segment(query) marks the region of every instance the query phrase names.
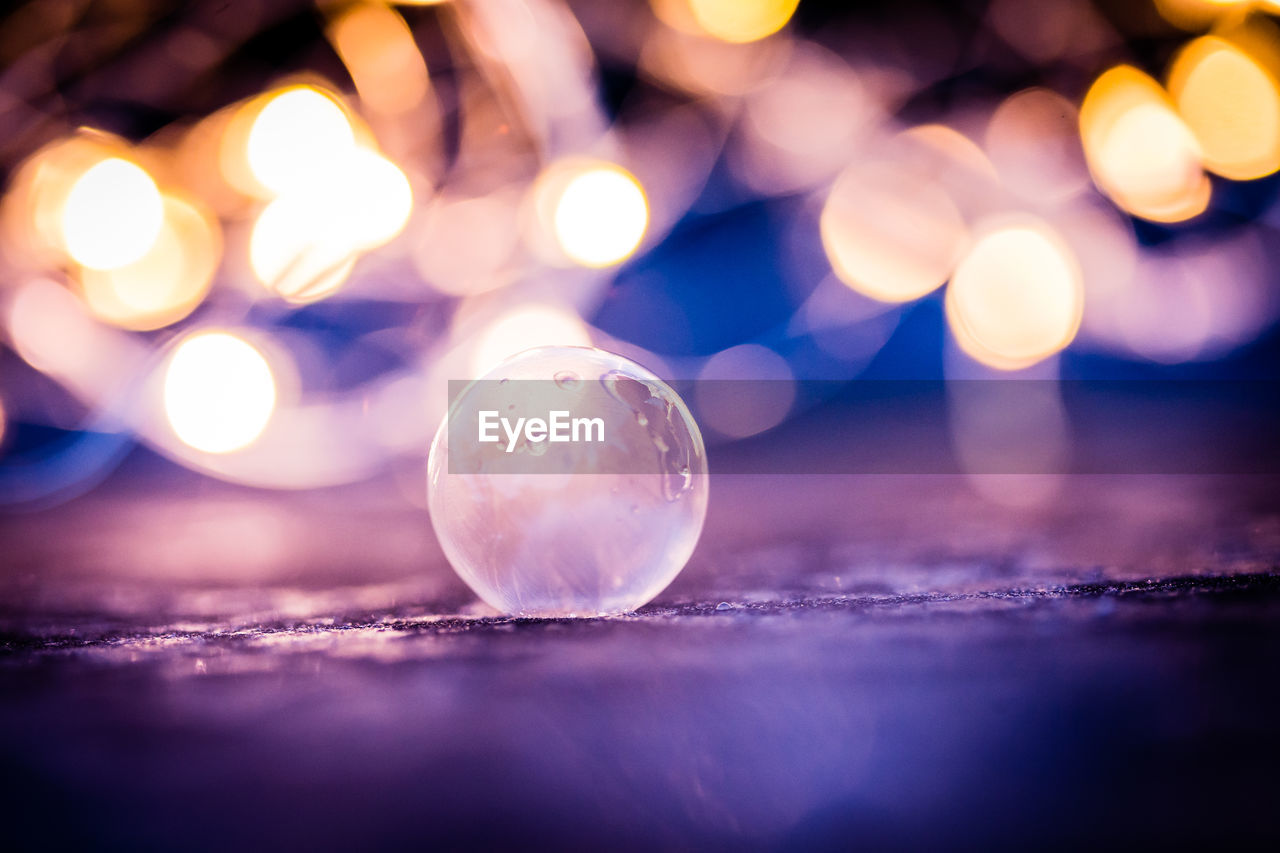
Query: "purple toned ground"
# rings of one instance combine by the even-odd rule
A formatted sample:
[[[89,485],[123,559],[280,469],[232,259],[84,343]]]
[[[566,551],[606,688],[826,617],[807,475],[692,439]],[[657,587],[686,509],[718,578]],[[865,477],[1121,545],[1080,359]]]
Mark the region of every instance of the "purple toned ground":
[[[514,621],[483,612],[446,567],[432,538],[413,472],[357,487],[304,494],[262,493],[203,481],[138,454],[99,491],[58,508],[0,521],[0,770],[4,832],[12,846],[153,849],[440,847],[751,847],[1074,846],[1101,835],[1111,843],[1268,845],[1280,840],[1274,805],[1280,798],[1280,523],[1274,477],[1068,477],[1048,505],[1013,510],[977,497],[961,477],[717,477],[705,538],[688,569],[657,601],[631,617],[577,621]]]

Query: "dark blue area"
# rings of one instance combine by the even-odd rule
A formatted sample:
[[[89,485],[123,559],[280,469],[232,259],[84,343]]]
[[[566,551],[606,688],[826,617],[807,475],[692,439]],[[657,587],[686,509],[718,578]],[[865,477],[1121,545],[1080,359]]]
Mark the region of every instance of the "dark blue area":
[[[778,253],[781,226],[789,213],[786,203],[761,201],[716,214],[687,217],[662,244],[621,271],[593,321],[607,333],[660,353],[683,355],[709,354],[756,338],[776,326],[787,322],[794,312],[797,296],[790,287]]]
[[[905,308],[895,332],[860,376],[865,379],[892,379],[939,378],[943,376],[943,341],[946,333],[941,290]]]

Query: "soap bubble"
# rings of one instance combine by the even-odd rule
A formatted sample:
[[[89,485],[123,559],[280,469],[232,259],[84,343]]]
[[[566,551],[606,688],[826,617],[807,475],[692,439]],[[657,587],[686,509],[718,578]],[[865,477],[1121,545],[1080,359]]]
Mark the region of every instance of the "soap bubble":
[[[451,383],[452,405],[432,444],[428,466],[428,503],[434,528],[450,564],[483,601],[504,613],[538,617],[591,616],[629,612],[649,601],[670,583],[692,555],[706,515],[709,488],[705,447],[698,427],[678,394],[646,369],[620,356],[590,347],[541,347],[517,354],[471,384]],[[529,425],[537,418],[545,429]]]

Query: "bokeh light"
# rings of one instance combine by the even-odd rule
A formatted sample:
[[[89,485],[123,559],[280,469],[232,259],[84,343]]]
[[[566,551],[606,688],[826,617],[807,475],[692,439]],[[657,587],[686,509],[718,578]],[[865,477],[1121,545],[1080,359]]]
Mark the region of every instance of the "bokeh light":
[[[650,31],[639,57],[640,69],[644,74],[668,87],[673,87],[696,95],[733,96],[747,94],[783,70],[793,49],[793,42],[782,37],[747,43],[731,43],[703,38],[696,24],[689,15],[685,29],[673,27],[655,27]],[[683,8],[678,1],[674,7]]]
[[[255,221],[249,243],[249,261],[255,277],[273,293],[289,301],[308,302],[324,298],[337,291],[347,279],[356,261],[356,251],[350,237],[341,227],[341,219],[328,204],[318,204],[309,196],[293,195],[277,199],[265,207]]]
[[[140,166],[115,157],[98,162],[75,181],[67,195],[61,218],[62,240],[67,252],[76,263],[91,269],[113,269],[135,262],[152,247],[160,231],[164,215],[162,198],[155,182]]]
[[[77,181],[93,166],[107,159],[123,154],[128,148],[122,141],[98,131],[81,128],[70,136],[47,143],[30,155],[14,170],[4,197],[3,220],[5,242],[14,258],[24,260],[34,268],[62,265],[67,261],[62,221],[68,194]]]
[[[833,185],[820,218],[821,240],[833,270],[842,281],[857,292],[884,302],[901,302],[919,298],[940,286],[947,278],[957,260],[966,235],[965,223],[950,196],[937,184],[893,163],[851,166]]]
[[[9,295],[4,327],[12,347],[24,361],[43,373],[54,378],[76,398],[94,408],[117,408],[130,402],[122,396],[134,371],[140,368],[149,355],[147,348],[126,336],[94,321],[80,299],[59,283],[45,278],[35,278],[20,283]]]
[[[648,223],[648,204],[643,188],[631,173],[616,164],[598,162],[554,166],[539,180],[540,212],[549,210],[549,222],[556,241],[562,252],[575,263],[589,267],[605,267],[619,263],[631,255],[643,239]]]
[[[1265,67],[1229,41],[1213,36],[1205,36],[1192,42],[1178,54],[1169,72],[1169,90],[1179,111],[1200,144],[1206,169],[1234,180],[1250,180],[1266,176],[1280,169],[1280,84]]]
[[[269,327],[292,357],[263,349],[280,400],[264,433],[238,453],[213,457],[139,417],[126,425],[179,463],[241,483],[324,482],[422,449],[421,427],[392,422],[413,411],[434,413],[447,379],[479,373],[517,351],[544,345],[605,345],[678,376],[774,376],[779,390],[797,377],[847,380],[927,350],[919,320],[943,304],[957,360],[985,372],[1056,368],[1053,354],[1076,339],[1094,355],[1175,363],[1233,354],[1275,321],[1264,250],[1279,215],[1265,184],[1250,189],[1214,179],[1256,180],[1280,170],[1280,37],[1259,4],[1160,0],[1158,11],[1197,20],[1195,36],[1112,16],[1077,0],[994,0],[968,16],[981,33],[968,50],[946,15],[893,10],[843,29],[822,9],[795,27],[796,0],[652,0],[648,5],[521,2],[419,11],[373,0],[310,6],[307,61],[263,65],[252,50],[184,36],[161,55],[209,84],[209,97],[175,98],[163,74],[143,85],[130,71],[114,81],[123,96],[87,111],[77,93],[49,111],[12,91],[22,131],[8,136],[0,260],[10,280],[4,331],[16,353],[97,416],[127,408],[159,349],[199,328]],[[709,424],[723,438],[769,430],[773,415],[756,424]],[[1152,228],[1132,218],[1179,224],[1209,210],[1211,186],[1220,188],[1211,216],[1187,228]],[[307,460],[307,447],[339,448],[350,434],[353,446],[322,466]],[[5,400],[25,417],[40,410],[16,392]],[[798,410],[790,398],[776,405],[778,424]],[[295,401],[289,367],[306,374]],[[129,136],[77,126],[89,119]],[[909,306],[946,287],[945,299]]]
[[[6,327],[11,345],[27,363],[44,373],[62,376],[72,375],[94,358],[92,326],[72,295],[53,281],[38,279],[25,283],[12,293],[7,305]]]
[[[273,292],[291,301],[306,302],[326,297],[337,290],[349,276],[359,252],[387,243],[403,230],[413,209],[413,193],[406,177],[392,162],[374,152],[357,148],[341,156],[307,188],[284,195],[265,206],[254,225],[249,246],[250,264],[256,277]]]
[[[130,850],[188,837],[187,846],[532,846],[881,847],[1012,846],[1021,840],[1255,839],[1280,834],[1264,803],[1276,789],[1274,652],[1280,569],[1280,481],[1271,461],[1280,329],[1280,0],[986,0],[858,3],[788,0],[19,0],[0,9],[0,748],[13,773],[3,849],[56,848],[99,837]],[[536,371],[571,409],[597,395],[619,405],[599,441],[561,458],[596,473],[467,477],[443,443],[475,430],[449,404],[487,373],[509,394]],[[531,463],[561,448],[503,436],[482,459]],[[558,418],[507,399],[500,419]],[[520,617],[609,614],[603,624]],[[483,576],[471,596],[450,563]]]
[[[1086,96],[1080,111],[1081,135],[1088,164],[1097,186],[1128,213],[1158,222],[1179,222],[1200,214],[1207,206],[1211,190],[1207,176],[1203,172],[1200,146],[1159,85],[1149,76],[1130,66],[1119,66],[1098,77]]]
[[[403,18],[395,11],[382,4],[367,2],[358,2],[346,8],[331,24],[328,29],[330,39],[350,73],[362,103],[373,111],[389,114],[401,114],[417,106],[427,94],[430,85],[426,65]]]
[[[786,360],[769,348],[758,344],[742,344],[722,351],[709,358],[698,375],[699,384],[695,386],[695,401],[699,418],[705,428],[728,438],[743,438],[762,433],[780,424],[790,412],[796,400],[796,384],[794,374]]]
[[[966,223],[1004,211],[1008,205],[1006,190],[1002,187],[999,172],[981,147],[967,134],[948,124],[934,122],[914,126],[895,135],[882,144],[886,158],[919,181],[937,186],[945,192]]]
[[[354,131],[346,113],[333,97],[313,86],[299,85],[285,88],[267,99],[256,112],[245,142],[247,163],[255,179],[272,193],[280,194],[293,190],[304,190],[353,149],[356,141]]]
[[[508,193],[495,193],[475,198],[437,198],[422,216],[422,227],[413,240],[413,258],[416,268],[426,282],[438,291],[459,296],[484,292],[507,284],[514,275],[513,259],[519,240],[518,200]]]
[[[156,240],[144,255],[132,263],[109,270],[86,270],[79,276],[82,293],[89,309],[99,319],[127,329],[148,330],[171,324],[190,314],[207,293],[221,257],[221,232],[216,220],[198,206],[182,199],[167,195],[164,199],[164,219]]]
[[[960,348],[977,360],[996,369],[1013,370],[1025,368],[1064,348],[1075,338],[1083,312],[1083,289],[1079,268],[1071,251],[1054,231],[1042,222],[1026,219],[994,227],[978,239],[959,264],[946,293],[946,315]]]
[[[745,185],[760,193],[773,194],[792,192],[827,181],[848,163],[850,151],[882,121],[879,107],[853,70],[836,55],[812,46],[796,47],[785,70],[748,93],[744,98],[745,120],[738,125],[733,164],[735,176]]]
[[[694,30],[726,42],[743,43],[758,41],[776,32],[786,25],[796,10],[799,0],[653,0],[654,11],[662,20],[672,26],[685,31]]]
[[[168,363],[165,373],[163,391],[164,411],[172,430],[182,442],[195,449],[208,453],[228,453],[250,445],[265,429],[276,406],[276,385],[271,369],[263,355],[244,339],[227,332],[204,332],[186,338],[179,344]]]
[[[566,309],[555,306],[538,304],[515,308],[495,319],[478,333],[469,365],[472,377],[481,376],[511,356],[529,349],[544,346],[591,346],[592,342],[587,327],[577,315]]]
[[[1114,333],[1114,308],[1132,290],[1141,252],[1132,219],[1097,195],[1086,195],[1055,214],[1051,221],[1054,228],[1072,248],[1081,269],[1084,292],[1084,308],[1078,340],[1083,347],[1103,351],[1123,349]]]
[[[1240,8],[1256,4],[1256,0],[1154,0],[1154,5],[1160,16],[1173,25],[1187,31],[1202,31],[1226,15],[1230,15]]]
[[[334,209],[343,213],[342,224],[356,247],[367,250],[386,244],[399,235],[406,225],[413,210],[414,198],[408,177],[395,163],[375,152],[364,148],[357,148],[335,165],[331,199]]]
[[[1172,364],[1218,358],[1248,340],[1275,319],[1280,302],[1269,277],[1273,264],[1265,239],[1251,227],[1230,236],[1211,241],[1200,238],[1142,253],[1123,285],[1100,288],[1090,280],[1085,327],[1091,338],[1104,344],[1111,351],[1159,363]]]
[[[1076,107],[1068,99],[1048,89],[1033,87],[1014,94],[1002,102],[992,115],[984,135],[986,151],[1005,185],[1022,198],[1039,202],[1059,202],[1072,198],[1089,184],[1089,177],[1080,142]]]

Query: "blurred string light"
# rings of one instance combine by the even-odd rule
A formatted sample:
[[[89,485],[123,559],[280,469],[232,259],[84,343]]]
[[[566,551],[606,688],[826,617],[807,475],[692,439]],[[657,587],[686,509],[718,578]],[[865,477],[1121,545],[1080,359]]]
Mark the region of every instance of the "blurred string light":
[[[203,301],[222,255],[221,231],[217,221],[197,204],[172,196],[163,198],[163,217],[159,231],[150,248],[140,257],[128,264],[104,270],[85,269],[79,276],[81,291],[88,309],[99,319],[123,328],[144,331],[169,325],[185,317]]]
[[[645,235],[649,220],[648,203],[643,189],[634,175],[620,166],[609,162],[568,160],[556,163],[540,175],[533,189],[532,200],[537,221],[534,225],[544,235],[549,232],[562,255],[574,264],[596,268],[617,265],[633,253]],[[535,233],[532,238],[536,243],[545,237]]]
[[[313,86],[299,85],[286,88],[271,95],[257,108],[245,141],[245,160],[252,175],[269,196],[278,196],[293,190],[304,190],[350,153],[356,142],[354,132],[346,113],[333,97]]]
[[[797,8],[799,0],[653,0],[653,10],[665,23],[685,32],[703,34],[729,43],[745,43],[761,40],[782,29],[788,22]]]
[[[748,421],[706,406],[711,430],[738,438],[773,428],[795,410],[796,342],[808,343],[857,372],[895,328],[900,305],[945,288],[945,312],[955,347],[983,371],[1055,371],[1055,354],[1073,342],[1158,362],[1214,357],[1248,340],[1276,315],[1261,239],[1242,227],[1226,237],[1182,237],[1162,247],[1139,248],[1129,216],[1175,224],[1195,217],[1211,202],[1207,171],[1236,181],[1262,178],[1280,169],[1280,63],[1274,26],[1253,13],[1276,4],[1157,0],[1160,14],[1197,34],[1164,70],[1167,88],[1133,66],[1105,69],[1080,102],[1038,86],[991,104],[963,104],[912,128],[892,116],[946,69],[894,63],[875,50],[829,51],[789,27],[796,0],[652,0],[649,7],[533,0],[453,5],[440,13],[449,47],[466,57],[434,82],[403,4],[320,2],[327,36],[355,91],[315,76],[289,77],[193,123],[170,126],[138,145],[95,129],[69,127],[12,170],[3,208],[4,261],[14,273],[0,329],[17,353],[95,410],[150,405],[152,414],[127,421],[143,439],[191,467],[242,482],[288,487],[338,482],[370,472],[382,455],[422,445],[422,420],[444,379],[477,374],[532,345],[604,343],[685,376],[768,376],[779,397]],[[661,239],[683,216],[779,195],[812,198],[821,212],[802,220],[825,250],[808,281],[822,280],[776,333],[710,355],[681,359],[610,340],[583,320],[614,268]],[[395,347],[407,366],[352,390],[292,401],[271,333],[191,332],[179,324],[236,328],[248,304],[263,299],[295,304],[370,295],[443,308],[443,328],[405,333]],[[1086,70],[1120,44],[1116,33],[1086,3],[997,1],[988,6],[990,31],[1031,62]],[[597,58],[633,62],[640,80],[612,123],[601,107]],[[458,150],[446,164],[443,127],[458,125]],[[160,380],[158,398],[138,404],[135,389]],[[170,339],[179,342],[158,368],[154,350]],[[435,97],[448,78],[457,99]]]
[[[1164,91],[1155,80],[1132,66],[1120,66],[1101,75],[1090,88],[1080,110],[1081,134],[1089,166],[1097,186],[1122,208],[1136,216],[1160,222],[1180,222],[1202,213],[1208,205],[1211,187],[1202,167],[1202,148]]]
[[[959,264],[947,291],[945,303],[948,321],[960,347],[978,362],[1004,370],[1016,370],[1031,366],[1067,346],[1075,338],[1083,313],[1083,287],[1077,262],[1061,238],[1044,223],[1029,219],[995,226],[978,238]]]
[[[1015,93],[1000,103],[991,116],[985,131],[985,148],[1004,185],[1024,200],[1039,203],[1060,203],[1078,196],[1090,183],[1080,143],[1076,106],[1068,99],[1046,88],[1034,87]]]
[[[67,137],[42,146],[19,165],[6,193],[4,208],[5,236],[15,255],[28,261],[33,268],[46,267],[68,262],[64,219],[69,194],[88,171],[98,164],[126,153],[127,147],[123,141],[109,135],[82,128]],[[147,185],[148,179],[134,182],[135,190],[140,184],[142,194],[147,196],[154,187]],[[89,213],[82,205],[73,220]],[[79,240],[80,221],[72,221]],[[93,184],[85,188],[91,202]],[[91,233],[84,237],[92,241],[95,236]]]
[[[369,150],[351,147],[328,164],[327,170],[314,174],[308,184],[274,200],[263,209],[254,226],[250,242],[250,263],[256,277],[277,295],[294,302],[310,302],[328,296],[344,283],[360,252],[386,244],[404,229],[413,208],[412,190],[405,175],[387,159]]]
[[[1098,187],[1129,214],[1159,222],[1181,222],[1197,216],[1208,207],[1211,189],[1205,170],[1236,180],[1254,180],[1280,171],[1280,30],[1266,18],[1228,13],[1233,8],[1246,9],[1254,5],[1203,0],[1160,0],[1156,6],[1173,23],[1193,29],[1219,22],[1217,32],[1194,40],[1181,49],[1167,71],[1168,91],[1133,66],[1119,66],[1106,71],[1092,85],[1080,110],[1080,131],[1090,170]]]
[[[689,94],[716,97],[736,97],[746,94],[772,79],[785,67],[794,46],[790,40],[780,37],[748,43],[729,43],[703,37],[695,27],[655,27],[647,36],[638,58],[640,72],[651,79]]]
[[[530,139],[546,155],[544,162],[582,153],[594,147],[609,130],[608,123],[599,106],[594,52],[576,16],[566,4],[552,0],[509,0],[505,2],[452,4],[464,25],[459,31],[484,75],[502,78],[498,96],[510,104],[502,121],[516,121],[520,137]],[[484,112],[466,118],[476,121],[464,133],[492,127],[483,121]],[[508,168],[521,161],[515,150],[505,149]]]
[[[820,222],[822,243],[836,275],[853,290],[883,302],[902,302],[920,298],[943,284],[950,275],[967,235],[964,220],[950,196],[939,184],[894,162],[851,165],[835,182],[826,199]]]
[[[63,266],[81,294],[89,311],[99,320],[128,329],[149,330],[175,322],[190,313],[204,298],[221,257],[221,230],[216,220],[197,202],[162,192],[150,174],[135,162],[120,155],[129,155],[125,144],[106,135],[83,130],[67,140],[42,148],[21,167],[6,208],[6,224],[9,238],[25,248],[33,259],[46,258],[45,264]],[[8,205],[15,201],[25,207],[34,227],[25,231],[14,223],[19,218]]]
[[[163,404],[168,421],[177,437],[192,448],[209,453],[226,453],[248,446],[262,433],[276,406],[276,384],[268,363],[260,352],[243,339],[227,332],[204,332],[184,339],[172,354],[165,371]]]
[[[568,182],[556,204],[554,218],[554,229],[560,245],[571,258],[586,266],[608,266],[620,262],[633,252],[643,237],[648,219],[647,203],[642,189],[633,176],[623,170],[614,168],[593,168],[574,177]]]
[[[330,40],[350,73],[362,104],[374,112],[391,115],[403,114],[419,105],[428,94],[430,83],[427,68],[405,21],[396,11],[378,3],[358,2],[344,9],[330,24],[327,30]]]
[[[672,109],[655,109],[647,120],[635,122],[618,140],[618,161],[626,163],[643,188],[649,212],[649,222],[643,242],[657,243],[675,226],[702,194],[725,145],[730,129],[699,104],[684,104]],[[681,140],[680,157],[671,157],[670,148],[672,138]]]
[[[1275,75],[1277,44],[1272,38],[1261,43],[1270,52],[1266,65],[1227,39],[1206,35],[1190,43],[1176,56],[1169,73],[1169,90],[1178,110],[1201,145],[1205,168],[1232,180],[1250,180],[1264,177],[1280,169],[1280,86]]]
[[[252,102],[242,108],[253,117],[243,140],[244,158],[226,153],[229,145],[239,141],[240,125],[229,126],[223,148],[229,179],[234,179],[242,162],[266,196],[273,198],[258,216],[250,241],[250,266],[258,280],[272,292],[292,302],[310,302],[330,296],[346,281],[360,253],[390,242],[404,228],[414,207],[413,193],[407,177],[392,161],[358,143],[356,130],[335,97],[311,85],[294,85],[275,92],[259,104]]]
[[[997,169],[978,145],[967,136],[954,128],[941,123],[929,123],[912,127],[895,136],[891,144],[897,151],[900,159],[943,184],[957,196],[977,194],[998,182]]]
[[[1164,19],[1175,26],[1188,31],[1201,31],[1224,17],[1233,17],[1253,6],[1276,9],[1275,0],[1154,0],[1154,7]]]
[[[128,391],[135,378],[144,371],[150,352],[145,344],[96,322],[80,299],[63,286],[47,278],[34,278],[22,283],[7,294],[3,328],[10,345],[31,366],[56,379],[73,394],[97,410],[129,405]],[[116,416],[123,421],[126,413],[117,411]]]
[[[745,121],[738,128],[735,146],[730,152],[736,177],[745,185],[762,194],[775,195],[815,187],[834,176],[848,163],[849,154],[882,120],[880,105],[851,68],[837,56],[815,46],[797,46],[791,53],[786,68],[744,96]]]
[[[355,249],[341,225],[341,220],[335,221],[328,208],[328,198],[317,193],[318,197],[288,196],[271,202],[259,215],[254,225],[249,246],[250,265],[256,278],[274,293],[291,302],[303,303],[322,299],[337,291],[346,281],[355,264]]]
[[[72,259],[77,263],[90,269],[105,270],[121,267],[140,259],[155,242],[163,222],[163,202],[154,180],[138,165],[113,156],[96,163],[76,179],[67,194],[61,217],[62,242]]]

